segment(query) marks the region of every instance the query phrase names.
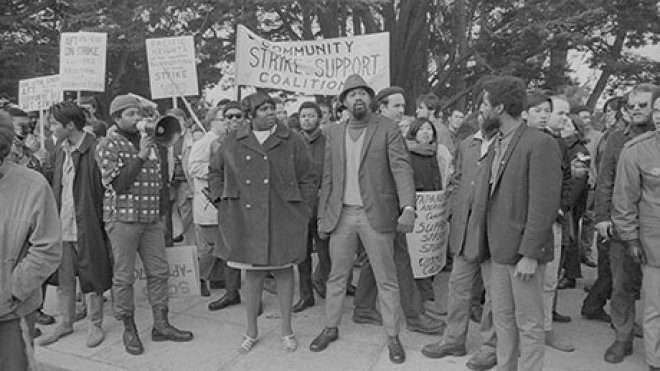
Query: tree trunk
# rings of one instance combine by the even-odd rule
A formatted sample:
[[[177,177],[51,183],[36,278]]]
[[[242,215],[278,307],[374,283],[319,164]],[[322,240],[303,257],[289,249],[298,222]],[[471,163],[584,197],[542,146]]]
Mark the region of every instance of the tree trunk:
[[[339,25],[338,2],[334,0],[330,0],[322,3],[317,6],[317,17],[319,24],[320,29],[322,34],[324,38],[334,38],[339,36]]]
[[[468,49],[467,40],[467,16],[465,0],[455,0],[453,10],[454,28],[454,32],[456,43],[456,49],[455,56],[462,57]],[[466,85],[464,77],[467,64],[467,59],[464,58],[459,60],[456,73],[453,74],[453,79],[452,86],[454,92],[460,92],[466,89]],[[455,108],[461,111],[465,111],[465,95],[461,95],[456,102]]]
[[[569,47],[568,38],[563,35],[559,34],[555,36],[555,40],[551,48],[550,57],[550,65],[547,78],[545,84],[546,88],[554,91],[567,84],[568,80],[566,73],[567,60]]]
[[[610,49],[609,57],[607,63],[603,69],[602,67],[602,72],[587,102],[587,106],[593,111],[602,93],[607,85],[609,78],[615,70],[614,66],[616,61],[620,58],[622,50],[627,33],[625,29],[618,29],[614,42]]]

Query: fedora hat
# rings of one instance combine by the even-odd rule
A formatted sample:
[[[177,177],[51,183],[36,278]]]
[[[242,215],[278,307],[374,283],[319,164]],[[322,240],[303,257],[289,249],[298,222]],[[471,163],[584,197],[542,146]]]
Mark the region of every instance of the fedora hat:
[[[356,74],[348,76],[344,84],[344,88],[339,96],[339,102],[343,103],[346,95],[349,91],[354,89],[361,88],[365,89],[373,99],[374,95],[374,90],[368,86],[364,79],[360,76]]]

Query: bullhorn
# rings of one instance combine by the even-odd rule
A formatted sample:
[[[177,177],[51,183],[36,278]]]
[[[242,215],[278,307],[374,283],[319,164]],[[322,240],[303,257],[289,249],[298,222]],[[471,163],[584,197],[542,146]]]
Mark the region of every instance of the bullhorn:
[[[179,138],[181,133],[181,126],[178,119],[175,116],[167,115],[157,119],[147,120],[142,120],[136,125],[138,130],[154,138],[157,143],[162,146],[169,147],[173,145]]]

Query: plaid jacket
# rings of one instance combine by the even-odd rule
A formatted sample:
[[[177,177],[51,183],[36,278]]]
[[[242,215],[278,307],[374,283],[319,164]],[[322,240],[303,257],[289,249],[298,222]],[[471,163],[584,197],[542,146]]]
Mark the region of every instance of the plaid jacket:
[[[104,196],[104,221],[119,221],[126,222],[151,223],[159,220],[160,202],[159,192],[161,187],[161,167],[160,158],[154,149],[144,164],[130,188],[120,193],[114,190],[112,183],[117,176],[121,173],[130,161],[137,159],[138,151],[128,139],[119,133],[115,133],[102,139],[97,146],[96,158],[101,172],[102,182],[106,190]]]

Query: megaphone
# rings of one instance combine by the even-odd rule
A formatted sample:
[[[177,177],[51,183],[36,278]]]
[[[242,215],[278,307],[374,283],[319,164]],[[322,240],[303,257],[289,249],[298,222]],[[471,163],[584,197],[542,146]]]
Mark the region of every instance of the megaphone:
[[[157,143],[162,146],[169,147],[173,145],[177,142],[181,134],[181,126],[178,119],[175,116],[167,115],[156,119],[148,119],[138,122],[136,126],[139,131],[154,138]]]

